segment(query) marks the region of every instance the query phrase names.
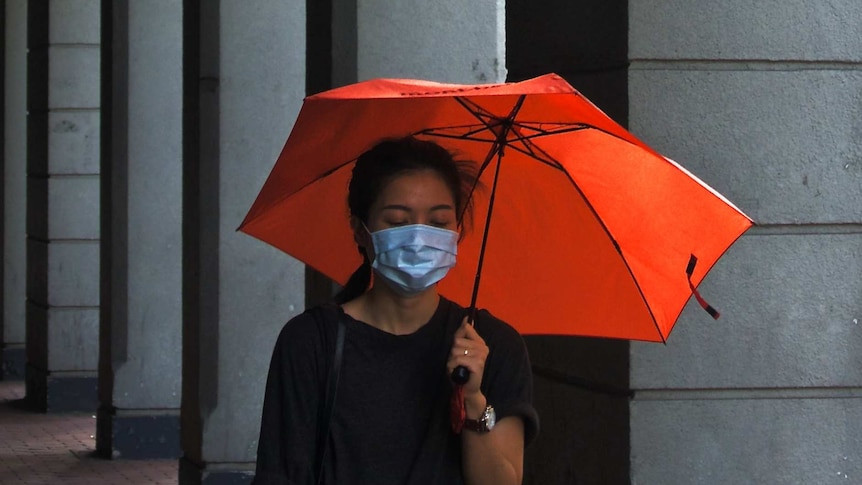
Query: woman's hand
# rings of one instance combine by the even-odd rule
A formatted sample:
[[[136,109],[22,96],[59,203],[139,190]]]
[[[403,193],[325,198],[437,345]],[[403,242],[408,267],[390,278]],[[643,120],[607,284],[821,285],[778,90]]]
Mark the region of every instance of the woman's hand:
[[[490,432],[480,433],[469,431],[462,432],[462,456],[464,465],[465,483],[471,485],[482,485],[521,484],[523,477],[524,432],[523,420],[515,416],[501,418]],[[448,375],[459,365],[467,368],[470,372],[469,380],[464,385],[464,402],[467,419],[479,419],[489,403],[480,390],[486,361],[489,354],[489,348],[465,317],[461,325],[455,333],[452,347],[447,364]]]
[[[489,353],[489,349],[482,338],[468,321],[466,315],[460,327],[456,330],[452,347],[447,364],[448,376],[459,366],[465,366],[470,372],[469,379],[464,385],[464,394],[468,417],[475,419],[483,412],[486,405],[485,400],[481,393],[480,388],[484,371],[485,363]]]

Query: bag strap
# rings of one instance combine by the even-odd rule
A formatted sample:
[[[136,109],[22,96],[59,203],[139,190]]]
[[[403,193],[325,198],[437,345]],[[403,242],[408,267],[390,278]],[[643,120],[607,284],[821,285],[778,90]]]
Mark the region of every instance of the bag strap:
[[[318,419],[318,448],[316,456],[316,468],[317,476],[316,483],[321,485],[323,478],[323,468],[328,450],[328,439],[331,426],[332,414],[336,397],[340,373],[346,329],[346,325],[343,317],[339,313],[336,335],[335,347],[332,365],[327,379],[327,383],[324,408]]]

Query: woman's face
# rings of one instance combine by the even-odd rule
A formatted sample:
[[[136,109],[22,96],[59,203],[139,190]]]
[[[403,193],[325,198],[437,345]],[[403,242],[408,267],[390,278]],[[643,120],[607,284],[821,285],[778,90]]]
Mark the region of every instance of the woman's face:
[[[368,231],[373,232],[393,227],[412,224],[421,224],[457,231],[457,216],[454,197],[445,182],[435,171],[425,170],[405,173],[394,178],[388,183],[370,209],[367,224]]]

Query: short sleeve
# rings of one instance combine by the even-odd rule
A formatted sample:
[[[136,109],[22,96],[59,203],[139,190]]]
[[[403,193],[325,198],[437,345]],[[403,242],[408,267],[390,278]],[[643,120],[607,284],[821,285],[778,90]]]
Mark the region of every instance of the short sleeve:
[[[327,334],[312,312],[306,312],[289,321],[282,329],[275,343],[267,378],[263,405],[254,484],[314,484],[314,469],[317,438],[317,428],[322,376],[325,372],[325,364],[321,359],[326,347]]]
[[[539,432],[539,417],[533,405],[533,391],[532,370],[526,346],[522,337],[516,330],[504,322],[495,318],[486,311],[481,311],[477,319],[476,328],[489,347],[489,354],[482,383],[482,390],[488,401],[494,408],[498,420],[511,416],[517,416],[523,419],[525,432],[525,445],[530,444]]]

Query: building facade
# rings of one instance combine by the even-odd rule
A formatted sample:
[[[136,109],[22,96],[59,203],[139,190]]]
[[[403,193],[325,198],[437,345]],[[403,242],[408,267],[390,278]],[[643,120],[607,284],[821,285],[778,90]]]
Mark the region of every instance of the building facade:
[[[251,479],[266,370],[275,336],[287,319],[330,294],[331,284],[290,258],[236,230],[281,149],[305,95],[374,77],[408,77],[460,83],[515,81],[556,71],[634,134],[683,165],[733,201],[757,222],[713,269],[700,288],[724,315],[715,323],[694,306],[685,310],[666,346],[587,338],[526,337],[535,369],[536,403],[543,424],[540,436],[527,451],[524,483],[595,484],[850,483],[862,476],[862,84],[862,5],[856,0],[743,2],[670,1],[384,0],[3,0],[2,157],[3,265],[0,338],[3,379],[26,379],[28,404],[43,412],[92,411],[98,415],[97,449],[108,459],[176,457],[180,483],[245,483]]]

